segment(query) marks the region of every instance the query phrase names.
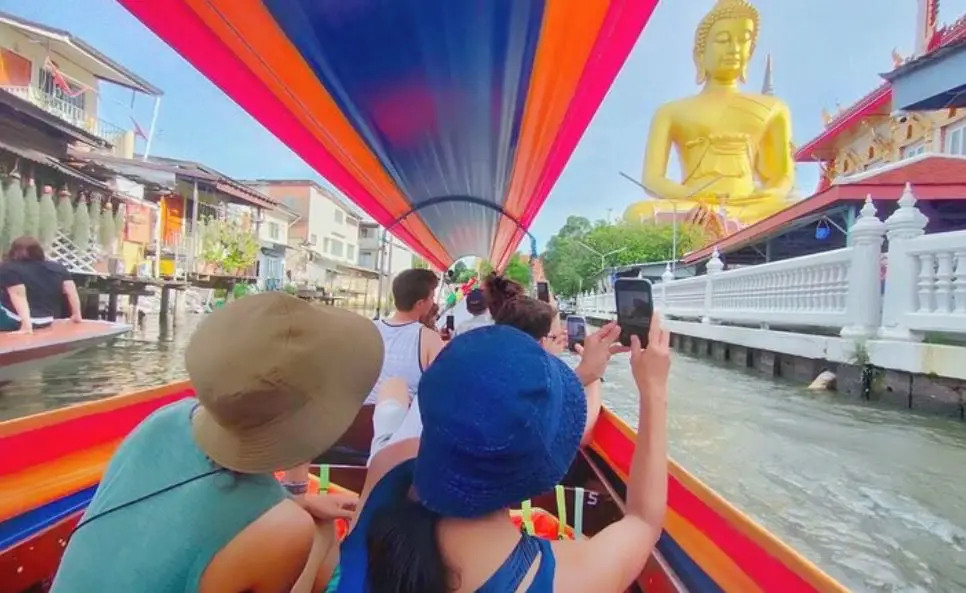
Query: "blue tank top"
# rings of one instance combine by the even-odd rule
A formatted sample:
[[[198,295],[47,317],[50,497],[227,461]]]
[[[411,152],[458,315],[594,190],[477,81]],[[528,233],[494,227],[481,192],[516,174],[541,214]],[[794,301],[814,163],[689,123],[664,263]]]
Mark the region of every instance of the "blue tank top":
[[[244,475],[232,473],[214,464],[197,446],[192,436],[190,417],[197,401],[189,398],[161,408],[142,422],[123,442],[112,458],[93,499],[68,545],[53,585],[52,593],[128,593],[134,591],[149,591],[153,593],[188,593],[197,591],[201,576],[214,556],[246,527],[286,497],[284,489],[271,475]]]
[[[367,580],[368,556],[366,535],[375,513],[407,495],[413,480],[414,460],[410,459],[391,470],[375,485],[359,515],[352,531],[344,541],[340,549],[339,582],[335,593],[368,593],[370,589]],[[527,593],[552,593],[555,568],[555,560],[550,542],[523,533],[519,542],[501,566],[476,593],[515,593],[534,562],[540,558],[540,563],[533,580],[526,590]]]

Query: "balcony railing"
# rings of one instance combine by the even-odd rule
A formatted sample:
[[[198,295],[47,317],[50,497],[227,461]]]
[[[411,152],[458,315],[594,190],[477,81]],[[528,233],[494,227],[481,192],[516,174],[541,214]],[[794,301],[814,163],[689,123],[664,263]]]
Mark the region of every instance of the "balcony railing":
[[[121,142],[126,130],[90,115],[82,108],[72,104],[65,100],[45,92],[38,88],[30,86],[5,86],[0,86],[5,91],[25,100],[72,125],[82,129],[101,138],[115,146]]]

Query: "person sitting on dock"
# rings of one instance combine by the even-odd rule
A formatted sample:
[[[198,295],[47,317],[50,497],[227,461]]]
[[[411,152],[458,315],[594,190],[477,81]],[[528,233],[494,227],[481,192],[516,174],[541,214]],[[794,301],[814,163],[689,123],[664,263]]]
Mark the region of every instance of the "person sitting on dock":
[[[586,419],[586,403],[580,378],[561,359],[546,352],[523,332],[506,326],[484,327],[453,339],[419,383],[423,429],[421,438],[400,442],[382,450],[371,463],[360,501],[361,509],[341,550],[339,593],[426,593],[513,592],[550,593],[617,592],[627,590],[641,573],[661,534],[667,499],[666,401],[669,364],[669,335],[656,317],[652,322],[646,350],[636,336],[632,339],[631,368],[640,393],[639,431],[627,485],[625,516],[589,539],[549,541],[520,533],[507,510],[551,489],[562,480],[576,457]],[[581,362],[599,378],[609,360],[609,350],[594,347],[595,353]]]
[[[63,265],[55,261],[47,260],[42,246],[34,237],[22,236],[13,241],[4,260],[0,265],[0,331],[30,334],[33,330],[49,327],[55,319],[64,317],[62,301],[66,298],[70,308],[70,320],[78,323],[82,321],[80,301],[76,286],[70,273]]]
[[[74,530],[53,584],[52,593],[127,593],[137,591],[156,593],[239,593],[243,591],[317,591],[331,576],[338,556],[333,519],[351,517],[354,500],[334,495],[308,496],[299,501],[291,499],[273,473],[307,463],[331,447],[351,425],[378,376],[383,356],[382,341],[370,321],[348,310],[314,305],[278,291],[247,296],[213,312],[200,323],[185,352],[186,368],[197,396],[167,405],[144,420],[118,447],[86,512]],[[289,493],[305,494],[306,483]]]
[[[454,333],[454,337],[480,327],[484,327],[493,324],[492,316],[489,313],[485,294],[482,289],[477,288],[470,291],[465,298],[466,304],[466,308],[472,317],[462,322],[456,326]]]
[[[385,354],[380,377],[365,403],[376,404],[373,413],[373,440],[370,449],[370,457],[391,439],[393,434],[400,426],[416,396],[417,387],[424,371],[432,362],[443,347],[444,343],[439,333],[423,324],[421,320],[429,314],[435,305],[434,295],[440,279],[428,269],[410,269],[402,272],[394,279],[392,286],[393,299],[397,310],[392,317],[374,322],[383,340]],[[403,379],[407,385],[407,396],[401,401],[394,398],[379,399],[381,382],[392,377]]]

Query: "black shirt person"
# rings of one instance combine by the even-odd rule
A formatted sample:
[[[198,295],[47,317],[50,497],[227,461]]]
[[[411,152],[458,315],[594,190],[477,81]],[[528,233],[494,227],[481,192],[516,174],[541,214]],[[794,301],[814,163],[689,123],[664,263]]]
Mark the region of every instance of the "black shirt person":
[[[47,260],[42,247],[35,238],[24,236],[13,241],[4,261],[0,265],[0,331],[26,333],[51,325],[56,318],[66,317],[63,305],[65,295],[70,307],[70,320],[78,323],[82,320],[78,293],[69,271],[59,263]]]

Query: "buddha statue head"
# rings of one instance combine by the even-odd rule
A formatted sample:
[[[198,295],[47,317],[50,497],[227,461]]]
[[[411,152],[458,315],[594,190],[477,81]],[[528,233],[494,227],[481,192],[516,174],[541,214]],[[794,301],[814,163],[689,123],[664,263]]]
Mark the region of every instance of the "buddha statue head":
[[[709,80],[732,83],[738,80],[745,83],[747,76],[747,66],[754,52],[758,35],[760,18],[757,9],[746,0],[718,0],[710,12],[701,20],[696,31],[693,53],[693,57],[697,71],[697,82],[702,85]]]

